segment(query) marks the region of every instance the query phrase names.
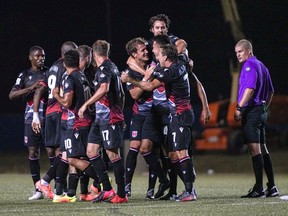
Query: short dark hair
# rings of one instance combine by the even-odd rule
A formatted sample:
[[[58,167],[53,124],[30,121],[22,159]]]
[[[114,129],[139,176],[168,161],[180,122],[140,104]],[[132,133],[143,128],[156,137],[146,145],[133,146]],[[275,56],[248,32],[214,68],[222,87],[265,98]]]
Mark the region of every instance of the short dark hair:
[[[160,48],[162,49],[161,52],[163,56],[167,56],[167,60],[168,58],[171,62],[175,62],[178,61],[178,54],[176,46],[173,44],[165,44],[167,45],[162,45]]]
[[[93,52],[96,52],[98,55],[103,56],[109,56],[110,50],[110,45],[107,41],[103,40],[98,40],[96,41],[95,41],[92,47],[93,48]]]
[[[79,51],[80,58],[82,59],[90,55],[92,51],[92,48],[87,45],[78,45],[80,46],[76,49]]]
[[[36,45],[31,47],[30,47],[29,51],[29,55],[30,55],[37,50],[43,51],[45,50],[41,47]]]
[[[134,38],[127,42],[126,46],[125,47],[128,55],[130,56],[133,54],[131,53],[136,53],[137,51],[137,45],[141,44],[146,45],[148,45],[147,41],[143,38],[139,37],[135,38]]]
[[[169,44],[171,43],[168,35],[163,34],[161,35],[157,35],[153,37],[153,43],[154,41],[161,46],[162,45]]]
[[[64,62],[67,68],[68,67],[72,68],[76,67],[79,67],[79,60],[80,56],[78,51],[76,50],[71,50],[67,51],[64,55]]]
[[[157,21],[162,21],[166,24],[167,30],[169,27],[171,22],[168,16],[164,14],[159,14],[150,18],[149,23],[150,27],[152,28],[156,20]]]

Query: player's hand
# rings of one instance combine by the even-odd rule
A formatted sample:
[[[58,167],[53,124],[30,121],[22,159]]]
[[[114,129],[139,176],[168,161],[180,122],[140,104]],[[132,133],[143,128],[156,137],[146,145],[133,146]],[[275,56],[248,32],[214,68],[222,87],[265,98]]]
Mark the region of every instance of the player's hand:
[[[236,110],[234,114],[234,120],[237,121],[241,120],[242,116],[242,113],[240,111]]]
[[[202,124],[206,124],[210,119],[211,113],[209,109],[203,109],[201,113],[200,120],[200,121]]]
[[[130,78],[127,72],[126,71],[122,71],[121,76],[121,80],[124,84],[125,83],[129,82]]]
[[[156,66],[154,65],[152,66],[151,66],[146,69],[144,78],[145,80],[149,80],[152,74],[153,73]]]
[[[41,129],[41,125],[39,117],[38,112],[34,112],[33,115],[33,119],[31,125],[33,132],[37,134],[40,133]]]
[[[84,116],[84,112],[86,111],[87,107],[85,104],[78,110],[78,114],[79,118],[82,118],[83,120]]]

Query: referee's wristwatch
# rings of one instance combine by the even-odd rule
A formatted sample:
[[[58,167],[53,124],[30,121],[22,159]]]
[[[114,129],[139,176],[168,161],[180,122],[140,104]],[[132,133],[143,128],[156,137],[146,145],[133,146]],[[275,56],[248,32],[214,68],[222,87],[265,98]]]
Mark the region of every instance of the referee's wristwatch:
[[[242,112],[243,108],[244,107],[241,107],[238,103],[236,106],[236,110]]]

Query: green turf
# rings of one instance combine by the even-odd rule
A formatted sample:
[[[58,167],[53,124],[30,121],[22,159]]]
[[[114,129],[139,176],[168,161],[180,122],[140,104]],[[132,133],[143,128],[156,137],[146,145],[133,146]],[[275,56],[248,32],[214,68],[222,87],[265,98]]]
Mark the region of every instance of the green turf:
[[[137,174],[133,180],[132,189],[132,196],[127,204],[121,204],[117,205],[108,203],[99,203],[95,204],[88,202],[64,203],[53,203],[47,198],[36,201],[28,201],[28,198],[31,194],[33,190],[29,174],[0,174],[0,215],[21,215],[26,216],[51,215],[55,216],[60,215],[73,215],[77,216],[92,215],[164,215],[175,215],[179,216],[188,215],[195,215],[199,216],[206,215],[278,215],[288,215],[288,201],[283,201],[278,198],[244,199],[238,198],[252,186],[254,180],[252,175],[242,174],[216,174],[212,175],[202,174],[198,175],[197,180],[195,185],[198,192],[198,200],[194,202],[188,202],[184,203],[169,201],[151,201],[144,198],[147,187],[147,176],[143,175]],[[276,176],[277,185],[282,195],[288,193],[288,175],[281,174]],[[183,189],[180,182],[178,193]]]

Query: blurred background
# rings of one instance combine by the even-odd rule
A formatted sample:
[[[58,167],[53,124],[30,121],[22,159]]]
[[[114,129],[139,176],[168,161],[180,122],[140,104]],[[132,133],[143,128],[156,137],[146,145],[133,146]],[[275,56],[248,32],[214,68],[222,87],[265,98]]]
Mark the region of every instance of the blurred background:
[[[76,0],[72,1],[64,0],[59,1],[53,0],[0,0],[0,55],[1,81],[0,132],[0,152],[23,150],[23,120],[24,104],[21,100],[15,101],[9,101],[8,94],[15,81],[18,73],[31,66],[28,60],[28,51],[31,46],[38,45],[44,48],[46,55],[46,66],[49,66],[60,57],[60,46],[65,41],[70,40],[79,45],[84,44],[91,46],[98,39],[104,39],[112,44],[111,53],[111,58],[121,70],[125,69],[127,56],[125,45],[130,39],[141,36],[147,39],[151,38],[152,34],[149,30],[148,22],[151,17],[160,13],[168,15],[171,21],[169,32],[185,40],[188,44],[189,55],[194,62],[194,72],[200,80],[205,88],[209,102],[223,101],[231,96],[232,81],[231,74],[231,64],[237,69],[234,47],[236,40],[233,31],[235,27],[248,39],[252,41],[254,48],[254,54],[269,68],[277,95],[288,95],[287,83],[288,79],[287,59],[288,55],[288,44],[287,40],[288,24],[288,0],[240,0],[236,1],[222,0],[148,0],[144,1],[112,0]],[[230,6],[234,1],[234,21],[228,22],[223,6],[223,2]],[[132,102],[128,95],[125,110],[128,123]],[[195,99],[194,104],[195,114],[199,114],[199,101]],[[195,131],[199,131],[199,136],[204,128],[196,122]],[[287,126],[287,120],[281,123],[280,129]],[[219,123],[219,117],[215,123]],[[239,17],[235,16],[237,12]]]

